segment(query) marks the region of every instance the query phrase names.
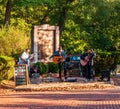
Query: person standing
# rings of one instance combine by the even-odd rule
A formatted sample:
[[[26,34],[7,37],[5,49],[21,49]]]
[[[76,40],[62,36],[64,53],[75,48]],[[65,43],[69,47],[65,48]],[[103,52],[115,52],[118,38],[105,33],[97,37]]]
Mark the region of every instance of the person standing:
[[[81,60],[80,62],[81,66],[85,66],[86,68],[86,74],[85,75],[86,81],[92,80],[92,76],[91,78],[93,71],[92,73],[93,59],[96,55],[95,51],[94,53],[92,49],[88,49],[88,51],[82,55],[80,56]]]
[[[50,59],[54,57],[55,56],[61,56],[63,58],[56,64],[58,64],[59,72],[59,77],[60,81],[64,81],[62,79],[62,65],[64,69],[64,79],[66,80],[67,79],[67,75],[66,62],[66,54],[64,50],[63,50],[61,46],[59,46],[58,50],[53,53],[50,57]]]

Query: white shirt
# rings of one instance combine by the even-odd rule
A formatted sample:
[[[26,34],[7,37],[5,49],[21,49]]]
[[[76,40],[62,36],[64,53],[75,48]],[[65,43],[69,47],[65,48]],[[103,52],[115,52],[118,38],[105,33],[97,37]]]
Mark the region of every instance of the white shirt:
[[[28,65],[31,63],[29,62],[29,54],[26,53],[26,52],[23,52],[20,58],[19,58],[19,62],[20,64],[26,64],[22,59],[26,60],[27,63]],[[22,59],[21,59],[22,58]]]

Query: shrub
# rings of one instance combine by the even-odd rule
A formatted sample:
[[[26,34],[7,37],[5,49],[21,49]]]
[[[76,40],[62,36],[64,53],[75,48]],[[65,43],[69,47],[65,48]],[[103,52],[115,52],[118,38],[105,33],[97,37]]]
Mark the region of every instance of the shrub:
[[[15,63],[13,58],[5,56],[0,56],[0,81],[4,80],[8,80],[14,77],[14,65]]]
[[[49,72],[56,73],[59,71],[58,66],[59,65],[52,63],[54,62],[51,62],[48,64]]]
[[[19,54],[24,50],[30,46],[30,36],[29,38],[27,33],[24,32],[26,31],[21,30],[17,27],[10,26],[9,29],[3,28],[0,29],[0,55],[10,56],[14,56],[15,54]]]
[[[48,65],[42,62],[38,62],[33,65],[38,68],[38,72],[42,74],[47,73],[48,73]]]
[[[120,64],[120,52],[99,52],[94,60],[94,68],[96,71],[96,73],[100,73],[102,71],[100,70],[107,69],[114,70],[117,64]]]

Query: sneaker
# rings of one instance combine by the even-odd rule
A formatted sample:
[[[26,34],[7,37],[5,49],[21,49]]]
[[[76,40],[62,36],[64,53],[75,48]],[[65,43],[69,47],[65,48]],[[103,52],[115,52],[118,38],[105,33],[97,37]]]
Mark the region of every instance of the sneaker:
[[[93,79],[90,79],[90,82],[93,82]]]
[[[59,82],[63,82],[63,80],[61,79],[59,79]]]
[[[63,82],[67,82],[67,79],[63,79]]]
[[[98,79],[98,82],[103,82],[103,80],[102,79]]]
[[[86,79],[85,78],[85,82],[88,82],[90,80]]]

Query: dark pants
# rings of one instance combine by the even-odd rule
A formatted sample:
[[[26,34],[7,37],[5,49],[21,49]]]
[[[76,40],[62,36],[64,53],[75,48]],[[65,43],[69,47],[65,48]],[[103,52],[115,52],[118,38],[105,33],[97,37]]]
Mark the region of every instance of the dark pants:
[[[65,63],[60,63],[58,64],[59,72],[59,78],[62,79],[62,67],[64,67],[64,76],[66,80],[67,78],[67,71]]]
[[[91,74],[92,66],[88,64],[86,66],[86,79],[90,80],[91,78]]]
[[[80,76],[85,77],[86,76],[84,72],[85,67],[80,64],[79,63],[80,75]]]
[[[104,78],[107,78],[107,81],[110,81],[110,70],[102,70],[101,73],[101,78],[100,78],[103,82]]]

